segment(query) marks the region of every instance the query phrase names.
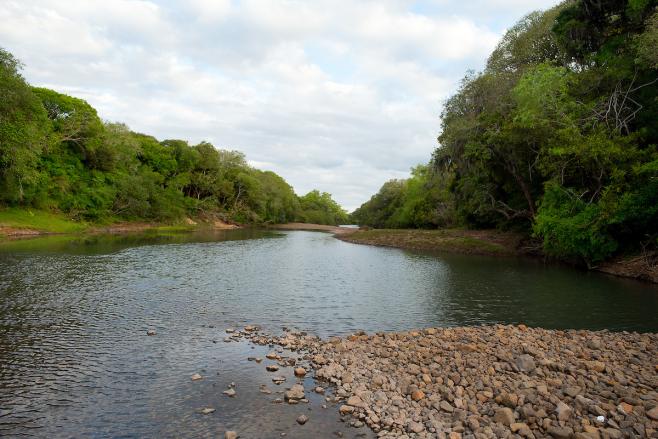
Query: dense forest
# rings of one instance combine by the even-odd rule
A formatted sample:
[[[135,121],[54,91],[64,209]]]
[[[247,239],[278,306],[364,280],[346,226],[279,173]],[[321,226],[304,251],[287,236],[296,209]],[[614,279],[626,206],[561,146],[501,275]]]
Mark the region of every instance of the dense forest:
[[[104,122],[86,101],[47,89],[31,87],[20,74],[21,63],[7,51],[0,49],[0,191],[0,206],[25,207],[64,212],[73,218],[99,222],[142,219],[161,221],[175,221],[188,216],[199,218],[219,218],[245,223],[278,223],[294,221],[336,224],[347,221],[347,214],[328,194],[313,191],[299,198],[285,180],[274,172],[257,170],[248,165],[243,154],[237,151],[221,150],[204,141],[194,146],[183,140],[158,140],[151,136],[132,132],[124,124]]]
[[[540,242],[545,254],[590,265],[619,253],[655,250],[658,241],[658,12],[655,0],[568,0],[549,10],[528,14],[509,30],[491,54],[483,71],[467,73],[458,92],[444,104],[438,146],[428,164],[416,167],[408,180],[393,180],[384,184],[378,193],[353,213],[353,221],[376,227],[399,228],[432,228],[450,226],[523,230]]]

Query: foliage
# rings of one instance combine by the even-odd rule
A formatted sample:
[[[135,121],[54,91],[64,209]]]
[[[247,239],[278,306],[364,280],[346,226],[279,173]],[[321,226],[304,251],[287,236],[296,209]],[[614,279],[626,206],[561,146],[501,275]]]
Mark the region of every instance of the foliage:
[[[457,93],[445,102],[439,145],[433,154],[430,175],[442,176],[424,184],[429,211],[438,206],[452,206],[443,222],[472,227],[518,228],[541,239],[547,254],[592,265],[619,252],[630,251],[658,242],[658,167],[656,163],[658,135],[658,63],[656,47],[658,40],[658,12],[655,0],[568,0],[544,12],[532,12],[508,31],[491,55],[484,71],[465,76]],[[419,177],[412,175],[411,180],[387,182],[376,195],[353,214],[361,223],[381,227],[422,227],[442,225],[435,221],[425,223],[414,221],[404,206],[412,205],[415,198],[407,187]]]
[[[171,139],[160,142],[154,137],[130,131],[124,124],[102,122],[95,109],[84,100],[43,88],[31,88],[20,74],[21,63],[9,53],[0,48],[0,144],[0,206],[46,209],[63,212],[76,219],[99,221],[146,219],[164,221],[175,221],[187,215],[212,217],[219,216],[226,220],[255,223],[305,220],[328,224],[344,222],[348,216],[327,194],[314,191],[299,199],[285,179],[272,172],[257,170],[248,165],[244,155],[237,151],[219,150],[206,141],[193,146],[183,140]]]
[[[324,192],[320,193],[318,190],[314,190],[299,198],[301,212],[298,218],[301,222],[331,225],[338,225],[347,223],[349,219],[347,212],[343,209],[332,199],[331,194]]]
[[[410,178],[405,180],[391,180],[385,183],[376,195],[352,213],[351,220],[355,223],[381,228],[431,228],[439,226],[449,226],[453,215],[449,194],[444,189],[447,183],[438,181],[447,175],[436,173],[428,166],[420,165],[412,169]]]

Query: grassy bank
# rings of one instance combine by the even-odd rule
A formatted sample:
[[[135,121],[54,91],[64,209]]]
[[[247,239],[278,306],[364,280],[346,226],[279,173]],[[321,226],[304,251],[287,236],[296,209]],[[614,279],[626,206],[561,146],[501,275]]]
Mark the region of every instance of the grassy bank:
[[[79,221],[75,221],[62,214],[30,209],[8,208],[0,209],[0,236],[10,236],[33,235],[49,233],[76,233],[85,231],[90,227],[89,223]]]
[[[519,234],[489,230],[478,231],[458,229],[424,230],[412,229],[379,229],[375,230],[361,230],[341,236],[342,240],[353,243],[421,250],[436,250],[456,252],[468,254],[491,255],[515,255],[520,253],[519,249],[522,238]]]
[[[152,230],[163,232],[177,232],[194,230],[198,228],[231,229],[240,227],[214,218],[207,219],[203,221],[193,221],[188,218],[177,222],[166,223],[158,222],[108,220],[104,222],[94,222],[78,221],[70,218],[63,214],[39,210],[14,208],[0,209],[0,238],[9,239],[42,235],[63,234],[94,233],[128,233]]]

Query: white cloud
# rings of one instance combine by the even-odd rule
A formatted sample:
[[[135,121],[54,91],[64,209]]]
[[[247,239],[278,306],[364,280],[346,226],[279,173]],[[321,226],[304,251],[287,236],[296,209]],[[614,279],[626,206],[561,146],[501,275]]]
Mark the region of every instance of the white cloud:
[[[104,119],[126,122],[132,129],[165,138],[213,141],[216,146],[241,150],[253,164],[279,172],[300,194],[315,188],[330,192],[349,210],[367,200],[387,179],[405,177],[412,165],[427,161],[436,145],[441,102],[456,89],[457,82],[468,68],[480,68],[503,31],[530,9],[549,6],[544,0],[534,0],[531,4],[517,0],[462,2],[442,0],[389,0],[371,1],[319,0],[312,2],[284,0],[225,0],[155,1],[129,0],[99,1],[38,0],[29,2],[4,1],[0,13],[0,44],[26,63],[25,75],[34,85],[44,85],[88,100]]]

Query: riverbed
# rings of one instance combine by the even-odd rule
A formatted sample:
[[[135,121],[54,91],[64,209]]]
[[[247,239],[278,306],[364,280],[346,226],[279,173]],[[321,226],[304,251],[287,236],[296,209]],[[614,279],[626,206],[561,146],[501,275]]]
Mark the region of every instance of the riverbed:
[[[0,437],[216,437],[228,429],[240,430],[242,437],[322,437],[372,435],[365,429],[347,429],[339,420],[337,410],[320,395],[312,395],[308,404],[291,405],[271,403],[296,380],[290,374],[286,383],[276,386],[262,364],[246,360],[250,356],[264,356],[269,348],[246,343],[223,343],[226,328],[258,323],[269,333],[280,333],[285,326],[325,337],[357,331],[395,331],[426,327],[464,326],[498,323],[518,323],[547,328],[563,328],[658,331],[658,289],[653,285],[511,257],[498,258],[414,252],[346,243],[320,232],[238,230],[217,232],[161,235],[101,236],[77,238],[54,237],[0,245]],[[301,427],[294,421],[301,412],[309,415],[310,421]],[[235,382],[236,396],[231,398],[221,393]],[[263,383],[274,391],[268,396],[258,390]],[[191,381],[193,373],[203,375],[203,380]],[[200,410],[211,407],[216,411],[205,415]]]

